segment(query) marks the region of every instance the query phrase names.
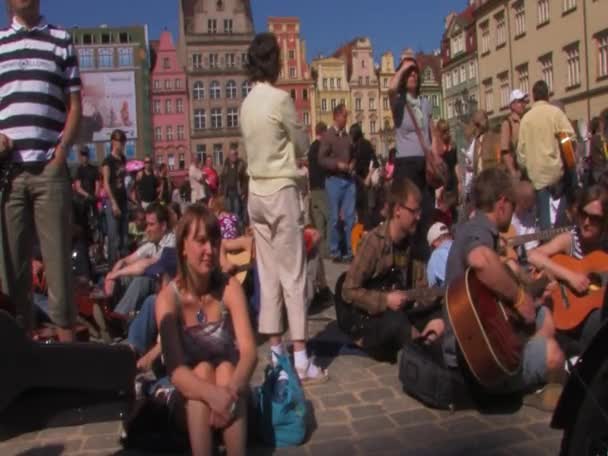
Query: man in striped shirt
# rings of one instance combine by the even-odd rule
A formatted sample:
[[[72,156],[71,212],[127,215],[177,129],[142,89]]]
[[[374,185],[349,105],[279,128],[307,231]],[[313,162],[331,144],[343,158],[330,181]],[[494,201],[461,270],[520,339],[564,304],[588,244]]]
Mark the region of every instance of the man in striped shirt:
[[[46,23],[40,12],[40,0],[8,0],[14,18],[8,28],[0,31],[0,142],[9,145],[12,167],[10,191],[6,195],[2,213],[7,247],[4,253],[6,266],[2,282],[11,300],[17,307],[18,316],[26,330],[32,330],[33,314],[31,303],[31,256],[35,225],[44,261],[49,292],[49,317],[58,328],[58,336],[61,341],[72,340],[76,314],[73,297],[71,263],[71,190],[66,158],[67,152],[76,133],[81,113],[80,80],[77,60],[69,32]]]

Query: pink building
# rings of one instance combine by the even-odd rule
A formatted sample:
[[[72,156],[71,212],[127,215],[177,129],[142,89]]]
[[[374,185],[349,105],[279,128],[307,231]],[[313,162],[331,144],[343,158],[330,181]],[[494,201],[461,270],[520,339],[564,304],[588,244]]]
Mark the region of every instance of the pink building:
[[[190,132],[188,116],[189,108],[187,82],[185,71],[180,65],[170,32],[164,31],[161,35],[160,40],[151,42],[152,52],[152,67],[151,78],[152,82],[151,99],[153,134],[153,154],[157,164],[165,163],[168,167],[172,178],[175,183],[180,183],[186,178],[191,157],[189,149],[189,138]]]

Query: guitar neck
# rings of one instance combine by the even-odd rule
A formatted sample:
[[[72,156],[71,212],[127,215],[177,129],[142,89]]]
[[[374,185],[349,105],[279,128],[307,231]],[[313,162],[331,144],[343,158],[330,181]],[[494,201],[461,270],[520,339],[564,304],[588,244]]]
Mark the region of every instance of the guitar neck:
[[[517,247],[533,241],[546,241],[551,239],[558,235],[571,230],[571,227],[562,227],[564,228],[559,228],[541,231],[536,233],[515,236],[508,239],[507,242],[510,247]]]
[[[408,301],[422,301],[435,299],[444,295],[446,289],[442,287],[436,287],[434,288],[418,288],[405,291]]]

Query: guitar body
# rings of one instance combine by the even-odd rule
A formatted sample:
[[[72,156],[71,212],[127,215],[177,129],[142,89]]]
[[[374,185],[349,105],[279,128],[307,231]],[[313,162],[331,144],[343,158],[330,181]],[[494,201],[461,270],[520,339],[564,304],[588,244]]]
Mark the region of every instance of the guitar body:
[[[234,276],[239,282],[242,285],[245,281],[252,264],[252,255],[250,250],[244,250],[238,253],[227,253],[226,256],[228,260],[238,268]]]
[[[565,133],[558,133],[557,138],[559,145],[562,159],[564,166],[567,170],[574,170],[576,167],[576,150],[575,143],[569,135]]]
[[[481,385],[488,387],[516,374],[520,368],[523,349],[523,340],[514,330],[510,321],[509,312],[496,298],[490,290],[481,283],[472,269],[468,269],[464,277],[450,285],[446,294],[446,306],[449,319],[459,345],[466,361],[473,375]]]
[[[603,304],[603,300],[608,278],[608,254],[601,251],[596,251],[579,260],[566,255],[557,255],[551,258],[556,263],[572,271],[587,275],[591,281],[590,289],[583,296],[576,293],[566,285],[561,283],[551,295],[554,324],[557,329],[567,331],[577,328],[593,310],[601,308]]]
[[[362,223],[357,223],[353,228],[351,234],[351,246],[353,254],[354,255],[356,254],[359,243],[360,244],[362,236],[364,231],[364,227]]]

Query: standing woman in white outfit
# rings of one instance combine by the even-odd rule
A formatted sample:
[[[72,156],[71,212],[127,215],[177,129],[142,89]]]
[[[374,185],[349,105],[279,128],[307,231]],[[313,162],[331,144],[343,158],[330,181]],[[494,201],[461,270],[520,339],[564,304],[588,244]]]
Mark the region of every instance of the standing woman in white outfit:
[[[282,335],[285,330],[283,326],[283,313],[286,309],[291,338],[293,342],[295,367],[303,383],[319,383],[327,380],[327,374],[308,358],[306,350],[307,328],[305,296],[306,274],[306,259],[303,236],[303,221],[298,188],[298,175],[297,161],[306,157],[309,143],[308,136],[298,120],[294,104],[288,93],[275,87],[281,67],[280,49],[276,37],[270,33],[261,33],[255,37],[249,48],[247,69],[254,86],[240,108],[241,128],[247,155],[249,182],[249,198],[248,209],[255,240],[257,265],[261,288],[259,323],[259,333],[270,336],[271,350],[276,353],[283,354]]]

